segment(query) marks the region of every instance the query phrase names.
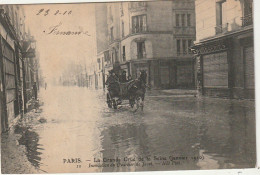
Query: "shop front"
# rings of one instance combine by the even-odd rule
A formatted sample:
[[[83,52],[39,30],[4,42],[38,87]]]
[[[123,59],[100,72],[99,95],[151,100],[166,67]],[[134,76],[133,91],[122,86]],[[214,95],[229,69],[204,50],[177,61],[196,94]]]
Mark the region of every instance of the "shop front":
[[[194,52],[196,55],[197,61],[196,68],[197,76],[196,74],[197,86],[198,89],[202,95],[232,98],[244,98],[253,99],[254,97],[255,84],[254,77],[254,55],[253,38],[253,34],[252,30],[247,31],[239,32],[232,35],[225,36],[221,38],[212,39],[203,43],[197,44],[194,48]]]
[[[176,73],[175,71],[176,76],[175,80],[175,88],[182,89],[194,89],[195,85],[194,74],[194,62],[192,58],[185,60],[176,60],[175,63]]]
[[[201,88],[199,88],[203,96],[204,95],[213,96],[226,97],[230,97],[231,95],[231,90],[232,86],[231,81],[231,58],[228,58],[228,55],[230,55],[228,48],[231,45],[226,41],[228,40],[218,40],[218,41],[207,43],[204,44],[199,46],[195,46],[196,50],[197,58],[201,60],[199,60],[200,65],[196,65],[202,70],[198,70],[198,72],[201,72],[201,75],[197,75],[199,83],[196,84],[200,84]]]

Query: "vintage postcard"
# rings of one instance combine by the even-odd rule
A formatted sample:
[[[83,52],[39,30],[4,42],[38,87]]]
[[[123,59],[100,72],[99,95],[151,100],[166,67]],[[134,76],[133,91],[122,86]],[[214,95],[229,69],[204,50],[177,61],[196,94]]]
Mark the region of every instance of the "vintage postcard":
[[[0,103],[1,125],[1,172],[6,174],[128,172],[190,170],[235,169],[256,168],[256,134],[254,49],[254,0],[172,0],[170,1],[132,1],[43,4],[0,4]]]

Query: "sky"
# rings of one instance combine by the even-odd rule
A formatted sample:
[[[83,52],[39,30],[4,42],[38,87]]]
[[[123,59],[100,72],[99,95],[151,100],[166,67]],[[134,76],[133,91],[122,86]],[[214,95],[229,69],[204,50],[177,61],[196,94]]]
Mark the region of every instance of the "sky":
[[[60,76],[63,71],[73,62],[83,64],[90,65],[96,54],[95,17],[95,8],[93,3],[85,3],[83,4],[55,4],[33,5],[24,5],[25,15],[25,25],[29,28],[31,35],[35,36],[36,44],[36,48],[39,54],[41,68],[46,81]],[[86,32],[78,35],[63,35],[57,34],[58,31],[63,32]],[[45,11],[49,9],[49,11]]]

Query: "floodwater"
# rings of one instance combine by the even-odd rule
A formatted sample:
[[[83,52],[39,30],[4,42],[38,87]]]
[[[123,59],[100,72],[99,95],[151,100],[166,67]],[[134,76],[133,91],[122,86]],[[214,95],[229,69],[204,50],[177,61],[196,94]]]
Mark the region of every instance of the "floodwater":
[[[55,173],[66,172],[103,172],[126,171],[138,171],[200,169],[244,168],[255,167],[256,158],[255,125],[255,114],[254,101],[242,100],[234,100],[211,98],[198,98],[191,96],[173,96],[159,94],[155,91],[146,97],[144,111],[134,112],[129,106],[123,106],[116,110],[107,108],[104,92],[75,87],[48,87],[47,91],[42,88],[40,97],[42,102],[41,111],[36,123],[27,128],[16,128],[17,133],[24,133],[18,143],[26,146],[27,157],[31,164],[41,172]]]

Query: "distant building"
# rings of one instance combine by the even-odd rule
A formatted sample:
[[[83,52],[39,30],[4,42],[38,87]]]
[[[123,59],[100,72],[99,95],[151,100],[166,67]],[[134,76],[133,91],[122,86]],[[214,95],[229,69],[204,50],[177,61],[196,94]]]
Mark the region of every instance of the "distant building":
[[[194,0],[175,0],[173,1],[159,1],[129,2],[106,3],[107,9],[107,15],[108,49],[104,55],[104,64],[105,74],[116,65],[119,64],[121,68],[134,78],[136,78],[141,70],[146,70],[147,74],[148,74],[147,81],[152,88],[194,88],[194,63],[192,54],[189,49],[192,45],[195,38],[195,23]]]
[[[93,73],[93,76],[95,76],[94,81],[96,78],[97,82],[95,84],[95,88],[98,89],[105,88],[105,64],[104,66],[105,59],[105,55],[107,52],[109,43],[108,42],[107,20],[107,8],[105,3],[96,3],[95,6],[95,10],[96,30],[96,37],[97,37],[96,41],[97,47],[96,45],[97,51],[97,57],[96,61],[97,69],[94,75]],[[93,79],[92,77],[91,80]]]
[[[253,1],[251,0],[202,0],[196,0],[196,23],[197,39],[196,46],[194,47],[197,58],[197,62],[196,75],[198,84],[197,85],[201,94],[205,95],[235,98],[254,98],[254,57],[253,34]]]

